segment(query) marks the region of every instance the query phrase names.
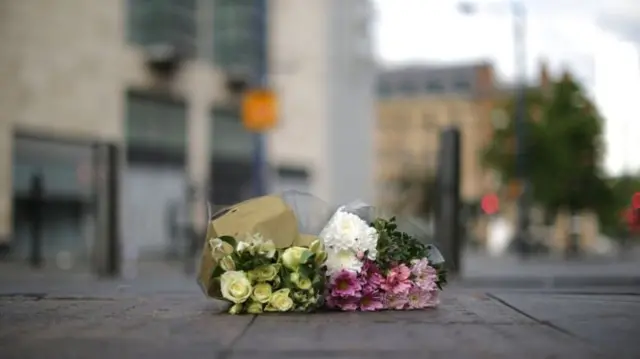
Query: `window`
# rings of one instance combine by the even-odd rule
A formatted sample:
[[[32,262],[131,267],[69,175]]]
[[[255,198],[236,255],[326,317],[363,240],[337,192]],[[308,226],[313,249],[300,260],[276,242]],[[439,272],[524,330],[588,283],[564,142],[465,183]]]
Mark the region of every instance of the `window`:
[[[187,138],[186,127],[186,109],[185,105],[171,100],[136,94],[130,94],[128,98],[127,115],[127,142],[132,145],[148,148],[160,148],[176,152],[186,152],[186,142]]]
[[[454,87],[455,91],[461,92],[460,91],[464,92],[469,91],[470,87],[471,89],[471,83],[470,85],[469,81],[463,80],[458,80],[454,82]]]
[[[418,91],[417,87],[411,82],[409,81],[404,81],[400,84],[399,88],[402,93],[406,95],[409,95],[416,94]]]
[[[195,54],[197,39],[196,14],[196,0],[128,0],[128,40],[136,44],[144,46],[169,43],[178,47],[188,55]]]
[[[379,96],[383,97],[387,97],[391,95],[393,91],[393,89],[391,85],[389,83],[385,82],[380,82],[378,86],[378,92]]]
[[[231,67],[238,68],[244,71],[253,71],[260,64],[265,38],[259,28],[261,14],[256,6],[256,0],[214,0],[213,38],[214,60],[220,67]]]
[[[426,90],[431,93],[439,93],[444,91],[444,87],[442,83],[436,80],[432,80],[427,82],[426,86]]]
[[[213,156],[217,158],[224,158],[230,160],[247,160],[251,159],[253,146],[252,133],[247,131],[244,127],[240,119],[239,111],[235,110],[218,108],[212,111],[210,129],[212,133],[210,137],[211,141],[211,145],[210,149]]]

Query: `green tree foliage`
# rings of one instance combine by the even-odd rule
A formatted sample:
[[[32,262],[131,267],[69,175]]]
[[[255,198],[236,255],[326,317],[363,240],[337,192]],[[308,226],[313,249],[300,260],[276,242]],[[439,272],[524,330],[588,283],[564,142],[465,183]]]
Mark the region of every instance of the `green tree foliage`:
[[[561,81],[555,82],[547,95],[539,89],[530,90],[526,97],[527,114],[525,128],[526,134],[525,169],[532,186],[533,200],[552,213],[562,208],[575,212],[585,209],[596,209],[609,205],[613,199],[600,168],[602,149],[602,121],[594,106],[587,98],[577,82],[566,75]],[[483,157],[484,163],[498,172],[502,177],[502,182],[506,183],[516,177],[515,114],[515,101],[511,98],[503,108],[509,116],[508,124],[503,128],[496,129],[493,142],[485,150]]]
[[[606,235],[613,238],[621,239],[626,237],[629,233],[626,221],[623,217],[624,211],[630,207],[633,194],[640,191],[640,175],[624,175],[609,179],[608,183],[611,189],[612,197],[612,201],[598,209],[598,215],[600,222],[601,231]]]

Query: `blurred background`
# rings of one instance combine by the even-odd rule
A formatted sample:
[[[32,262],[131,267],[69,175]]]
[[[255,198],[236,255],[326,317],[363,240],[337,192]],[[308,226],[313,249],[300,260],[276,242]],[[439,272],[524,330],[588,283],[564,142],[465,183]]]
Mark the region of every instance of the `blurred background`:
[[[359,198],[414,219],[441,245],[463,277],[610,275],[616,277],[640,275],[640,157],[640,122],[635,120],[640,89],[640,5],[636,1],[522,0],[476,0],[471,2],[415,0],[0,0],[0,235],[0,277],[19,278],[24,275],[90,275],[138,277],[146,273],[192,274],[203,239],[209,212],[253,196],[290,189],[310,192],[334,205]]]

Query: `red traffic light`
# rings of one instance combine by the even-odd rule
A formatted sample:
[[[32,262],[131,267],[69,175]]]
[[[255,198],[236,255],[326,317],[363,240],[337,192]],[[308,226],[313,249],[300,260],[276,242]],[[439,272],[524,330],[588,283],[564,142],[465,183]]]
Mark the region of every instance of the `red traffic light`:
[[[632,208],[636,209],[640,209],[640,192],[636,192],[632,197]]]
[[[624,212],[624,216],[625,220],[627,223],[628,228],[633,231],[640,231],[640,209],[627,208]]]
[[[481,208],[485,214],[491,215],[496,213],[499,209],[499,199],[497,195],[493,194],[488,194],[483,197],[481,201]]]

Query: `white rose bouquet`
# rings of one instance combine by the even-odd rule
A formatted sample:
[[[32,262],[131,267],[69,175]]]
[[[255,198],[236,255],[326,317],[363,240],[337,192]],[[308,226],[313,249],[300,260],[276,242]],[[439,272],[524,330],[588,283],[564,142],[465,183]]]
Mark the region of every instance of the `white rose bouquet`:
[[[241,238],[223,236],[209,239],[208,243],[211,255],[217,264],[212,273],[210,294],[215,298],[227,301],[231,304],[229,314],[257,314],[265,312],[308,312],[313,311],[323,305],[323,297],[325,278],[325,263],[327,256],[321,241],[315,239],[309,247],[293,246],[278,250],[272,240],[265,239],[257,232]]]

